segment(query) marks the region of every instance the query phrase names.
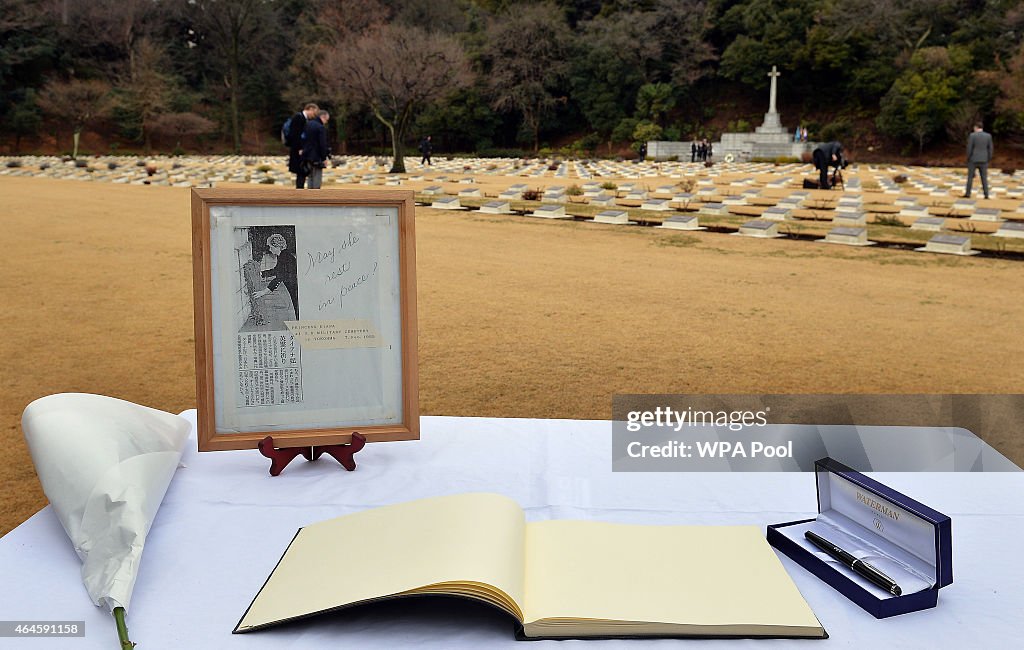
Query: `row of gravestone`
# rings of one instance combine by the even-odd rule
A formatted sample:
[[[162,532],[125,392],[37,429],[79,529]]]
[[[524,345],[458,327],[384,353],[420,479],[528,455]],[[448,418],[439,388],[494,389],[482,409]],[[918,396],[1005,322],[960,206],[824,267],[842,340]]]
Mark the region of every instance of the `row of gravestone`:
[[[651,198],[649,193],[627,184],[618,187],[614,195],[595,183],[587,183],[579,190],[580,198],[569,197],[565,186],[547,186],[538,199],[543,203],[581,202],[600,207],[614,207],[620,198],[626,201],[639,201],[639,209],[651,211],[671,211],[680,207],[686,210],[699,210],[708,214],[727,215],[730,207],[745,205],[763,208],[760,217],[768,220],[785,221],[800,207],[812,207],[824,212],[815,212],[815,218],[820,219],[829,215],[835,226],[861,226],[867,224],[868,210],[863,207],[861,196],[843,196],[836,205],[813,205],[819,199],[813,199],[808,191],[794,191],[779,199],[768,198],[775,205],[759,206],[746,201],[764,198],[757,189],[747,189],[739,194],[727,195],[719,201],[707,199],[722,190],[713,188],[700,190],[695,194],[678,191],[677,186],[660,186],[652,194],[672,195],[669,199]],[[913,229],[941,230],[944,219],[930,216],[928,209],[915,203],[913,199],[897,198],[894,204],[900,208],[898,214],[911,220]],[[1002,223],[1001,211],[993,208],[977,208],[961,199],[954,205],[959,209],[958,216],[969,214],[972,221]],[[526,184],[519,183],[509,186],[498,195],[498,199],[521,200],[527,188]],[[459,198],[484,198],[483,190],[474,187],[458,191]],[[419,190],[422,195],[439,196],[447,194],[442,186],[433,185]],[[1024,204],[1010,218],[1024,218]]]
[[[979,252],[973,249],[970,236],[943,233],[933,236],[924,246],[914,249],[925,252],[966,256],[975,255]],[[847,225],[837,225],[819,242],[855,246],[871,246],[877,243],[868,239],[867,228]],[[765,219],[754,219],[741,225],[733,235],[766,239],[785,237],[778,230],[779,222]],[[675,214],[667,217],[659,227],[665,229],[692,231],[707,229],[699,225],[698,215]],[[616,225],[636,225],[625,210],[606,210],[598,213],[592,218],[592,222]],[[541,205],[528,212],[525,216],[548,219],[573,219],[573,215],[566,214],[565,205]],[[485,202],[479,207],[480,212],[490,214],[513,214],[509,199]],[[465,210],[457,197],[442,196],[433,199],[430,207],[446,210]],[[1001,231],[1002,236],[1024,238],[1024,223],[1011,223],[1004,226],[1005,232]]]
[[[290,183],[283,156],[255,158],[240,156],[156,158],[162,169],[152,176],[130,165],[141,162],[134,158],[114,156],[90,159],[85,163],[96,167],[91,171],[66,171],[72,163],[53,157],[0,158],[0,166],[17,160],[21,168],[0,167],[0,173],[8,175],[44,175],[61,178],[145,184],[206,184],[211,182]],[[652,200],[642,207],[649,210],[668,211],[673,207],[669,203],[708,201],[728,205],[743,205],[749,199],[769,198],[761,190],[792,187],[799,178],[788,173],[801,168],[795,165],[777,167],[759,163],[748,163],[732,168],[733,180],[725,179],[726,174],[716,169],[706,170],[696,181],[695,193],[675,192],[670,199],[659,198],[623,185],[620,189],[628,200]],[[445,169],[489,175],[541,175],[550,172],[545,162],[527,163],[513,159],[463,159],[447,161],[421,173],[408,176],[389,175],[382,181],[371,174],[360,175],[357,171],[380,168],[378,159],[368,156],[352,156],[339,159],[339,166],[325,170],[325,182],[398,185],[408,181],[426,180],[441,181]],[[559,169],[590,170],[601,175],[634,173],[638,167],[653,175],[685,169],[687,164],[572,162],[560,164]],[[917,205],[901,205],[903,216],[915,218],[925,216],[928,208],[917,198],[904,196],[902,187],[882,176],[883,193],[896,195],[897,206],[904,200],[915,201]],[[996,221],[999,217],[994,208],[981,208],[972,203],[957,201],[946,216],[972,216],[977,220]],[[584,197],[597,205],[613,205],[605,191],[584,186]],[[771,171],[774,179],[766,182],[758,182],[753,176]],[[874,170],[879,175],[910,169],[891,167]],[[742,193],[730,193],[722,189],[722,183],[727,183],[727,187],[744,188]],[[183,169],[172,178],[166,168],[169,164]],[[651,194],[667,194],[673,186],[661,186]],[[545,200],[560,201],[555,192],[545,192]],[[103,165],[112,163],[123,171],[103,170]],[[924,178],[937,179],[941,174],[930,170]],[[1019,184],[1007,191],[1008,196],[1020,190]],[[254,166],[270,168],[256,173]],[[847,189],[852,192],[856,189],[852,181]],[[1023,204],[1018,206],[1017,212],[1024,214]],[[426,171],[436,176],[429,180]],[[38,171],[28,171],[33,165]]]

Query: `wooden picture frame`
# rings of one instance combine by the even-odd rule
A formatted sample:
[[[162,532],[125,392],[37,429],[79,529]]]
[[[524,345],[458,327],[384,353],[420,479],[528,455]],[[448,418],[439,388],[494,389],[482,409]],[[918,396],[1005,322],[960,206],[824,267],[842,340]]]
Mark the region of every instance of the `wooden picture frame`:
[[[350,443],[355,431],[371,442],[419,438],[414,210],[413,191],[331,190],[288,190],[268,189],[193,189],[191,195],[198,438],[200,452],[256,448],[261,439],[272,435],[276,448]]]

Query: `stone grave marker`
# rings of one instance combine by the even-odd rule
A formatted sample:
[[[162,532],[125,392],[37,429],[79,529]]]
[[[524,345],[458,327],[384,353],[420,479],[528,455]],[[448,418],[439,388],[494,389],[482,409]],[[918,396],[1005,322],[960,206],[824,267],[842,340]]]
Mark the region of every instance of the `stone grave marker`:
[[[849,197],[842,197],[839,201],[835,209],[837,213],[855,214],[861,212],[861,200],[859,197],[855,198]]]
[[[911,230],[938,231],[942,229],[945,219],[941,217],[920,217],[911,224]]]
[[[994,234],[996,236],[1012,238],[1019,238],[1024,239],[1024,222],[1016,221],[1005,221]]]
[[[491,214],[511,214],[510,202],[499,200],[497,201],[490,201],[483,204],[480,208],[480,212]]]
[[[761,217],[763,219],[775,221],[784,221],[791,215],[791,209],[785,206],[778,205],[768,207],[762,212]]]
[[[728,210],[722,203],[712,202],[701,204],[700,212],[711,215],[720,216],[728,215]]]
[[[699,221],[697,215],[672,215],[665,219],[663,223],[657,227],[662,228],[680,230],[706,230],[706,228],[699,225]]]
[[[785,236],[778,233],[778,223],[773,221],[763,220],[753,220],[747,222],[740,226],[739,231],[732,235],[760,238],[777,238]]]
[[[915,204],[915,205],[906,206],[902,207],[899,213],[902,216],[923,218],[928,217],[929,213],[928,208],[925,206]]]
[[[542,205],[533,210],[528,216],[553,219],[563,219],[572,218],[571,215],[566,215],[565,208],[563,205]]]
[[[649,199],[644,200],[641,204],[641,209],[655,211],[666,211],[670,210],[669,200],[665,199]]]
[[[827,234],[825,238],[817,241],[821,242],[847,245],[858,246],[870,246],[876,243],[867,239],[867,227],[851,227],[843,226],[834,228]]]
[[[836,213],[833,217],[832,222],[834,226],[847,227],[855,227],[866,226],[866,215],[862,212],[858,213]]]
[[[914,249],[917,251],[936,253],[960,255],[965,256],[978,254],[979,251],[972,250],[970,237],[966,236],[947,234],[941,234],[933,236],[927,243],[926,246]]]
[[[432,208],[448,210],[461,210],[465,209],[461,205],[458,197],[438,197],[432,200],[431,206]]]
[[[592,219],[596,223],[600,223],[620,225],[634,225],[637,223],[629,220],[627,212],[622,210],[607,210],[599,213]]]
[[[993,222],[998,223],[1002,221],[1000,217],[1001,213],[1000,209],[990,208],[976,208],[970,218],[971,221]]]

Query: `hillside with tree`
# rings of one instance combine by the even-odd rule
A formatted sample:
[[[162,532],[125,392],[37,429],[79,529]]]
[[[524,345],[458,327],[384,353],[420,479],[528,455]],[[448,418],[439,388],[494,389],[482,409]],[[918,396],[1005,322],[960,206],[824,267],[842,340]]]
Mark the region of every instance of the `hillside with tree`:
[[[581,155],[612,154],[647,139],[685,140],[755,127],[766,108],[767,70],[774,64],[781,70],[780,107],[786,126],[807,125],[813,139],[844,139],[866,152],[924,160],[959,150],[972,122],[982,119],[1005,153],[1024,149],[1024,5],[1018,0],[672,0],[517,1],[513,0],[257,0],[0,0],[0,147],[7,152],[209,152],[282,153],[276,139],[282,124],[305,100],[330,109],[335,152],[400,154],[431,133],[439,151],[513,156],[556,147]]]

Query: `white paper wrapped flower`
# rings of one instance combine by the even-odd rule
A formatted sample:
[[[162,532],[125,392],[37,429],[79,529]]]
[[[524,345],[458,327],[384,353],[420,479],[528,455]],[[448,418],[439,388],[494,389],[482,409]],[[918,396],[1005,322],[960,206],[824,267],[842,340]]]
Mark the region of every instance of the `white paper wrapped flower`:
[[[189,424],[178,416],[122,400],[93,394],[56,394],[36,400],[25,409],[21,422],[29,450],[46,496],[82,560],[82,579],[93,603],[111,609],[129,606],[146,537],[178,464],[190,430]]]

